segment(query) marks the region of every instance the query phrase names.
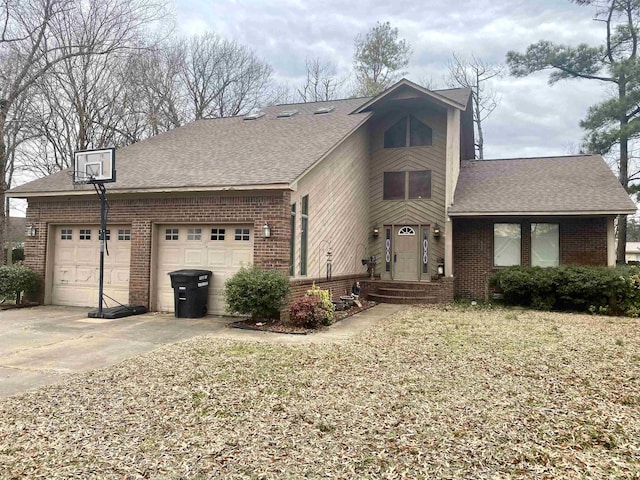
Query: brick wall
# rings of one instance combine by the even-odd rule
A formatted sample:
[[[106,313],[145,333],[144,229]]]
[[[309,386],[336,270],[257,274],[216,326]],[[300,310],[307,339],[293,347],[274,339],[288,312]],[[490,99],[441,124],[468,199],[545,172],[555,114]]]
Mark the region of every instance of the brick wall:
[[[173,198],[141,198],[133,199],[115,195],[109,197],[108,224],[132,224],[130,283],[130,303],[149,306],[151,273],[151,251],[153,224],[162,223],[194,224],[199,223],[237,223],[252,224],[256,233],[253,252],[255,265],[288,272],[289,263],[290,211],[290,191],[262,191],[243,194],[216,193]],[[100,208],[97,196],[81,197],[83,198],[47,199],[30,198],[26,220],[37,228],[37,236],[27,238],[25,245],[25,264],[31,267],[44,279],[47,259],[48,225],[53,224],[100,224]],[[271,237],[263,240],[260,231],[266,222],[271,228]],[[38,301],[43,301],[43,292]]]
[[[353,284],[357,281],[363,282],[369,278],[367,275],[358,274],[356,275],[345,275],[333,277],[331,280],[321,279],[296,280],[291,282],[291,287],[290,302],[304,296],[307,290],[311,288],[314,283],[319,288],[331,291],[333,301],[338,300],[340,296],[351,294]]]
[[[493,266],[493,220],[481,220],[455,219],[453,223],[453,235],[455,290],[456,297],[487,300],[489,296],[488,280],[495,270]],[[531,265],[530,249],[531,244],[530,227],[532,222],[560,223],[560,264],[607,265],[607,231],[606,218],[600,217],[591,218],[535,219],[499,219],[504,223],[520,223],[522,228],[521,247],[521,265]]]

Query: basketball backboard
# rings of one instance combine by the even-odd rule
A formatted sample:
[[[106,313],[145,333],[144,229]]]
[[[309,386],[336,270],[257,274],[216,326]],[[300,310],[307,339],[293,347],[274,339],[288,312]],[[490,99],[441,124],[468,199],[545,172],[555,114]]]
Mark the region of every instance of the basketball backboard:
[[[106,149],[98,149],[92,150],[76,151],[74,155],[74,183],[116,182],[115,159],[115,148],[108,148]]]

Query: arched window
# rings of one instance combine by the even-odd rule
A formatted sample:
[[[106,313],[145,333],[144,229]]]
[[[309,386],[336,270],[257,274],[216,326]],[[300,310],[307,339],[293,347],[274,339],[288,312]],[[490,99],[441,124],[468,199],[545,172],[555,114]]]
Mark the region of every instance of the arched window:
[[[411,227],[407,226],[403,226],[398,232],[398,235],[401,236],[415,236],[415,230]]]

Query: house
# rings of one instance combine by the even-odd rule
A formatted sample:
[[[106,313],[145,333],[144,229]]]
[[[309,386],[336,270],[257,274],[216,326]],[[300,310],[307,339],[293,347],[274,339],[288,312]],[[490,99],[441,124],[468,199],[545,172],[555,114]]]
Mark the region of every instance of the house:
[[[173,295],[167,273],[180,268],[206,268],[213,271],[209,310],[222,314],[224,281],[242,265],[250,264],[289,272],[294,298],[315,282],[342,294],[356,280],[367,280],[367,268],[374,267],[374,280],[363,284],[368,295],[383,301],[450,301],[455,296],[486,298],[488,278],[496,268],[514,264],[549,266],[564,263],[615,264],[613,218],[620,213],[635,213],[635,206],[598,155],[485,161],[470,161],[474,153],[473,123],[469,89],[429,90],[403,79],[374,98],[270,106],[261,113],[240,117],[201,120],[116,151],[117,181],[107,186],[109,200],[105,292],[119,302],[146,305],[152,310],[173,310]],[[91,185],[74,189],[69,172],[63,171],[12,189],[8,196],[28,199],[27,223],[34,235],[26,239],[26,262],[43,277],[45,288],[41,299],[44,303],[96,306],[97,290],[99,203]]]
[[[626,242],[625,261],[628,262],[640,262],[640,242]]]

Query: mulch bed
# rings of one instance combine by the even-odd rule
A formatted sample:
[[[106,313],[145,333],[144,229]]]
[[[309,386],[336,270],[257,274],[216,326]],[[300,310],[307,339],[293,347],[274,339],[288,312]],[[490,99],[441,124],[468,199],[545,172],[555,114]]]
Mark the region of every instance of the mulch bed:
[[[292,334],[305,335],[313,333],[318,330],[294,326],[282,321],[278,319],[246,319],[231,323],[229,327],[249,330],[266,331],[276,333]],[[372,307],[376,305],[376,302],[370,301],[362,301],[362,307],[354,306],[348,310],[336,311],[334,317],[334,323],[335,323]],[[327,327],[323,327],[319,330],[326,328]]]

